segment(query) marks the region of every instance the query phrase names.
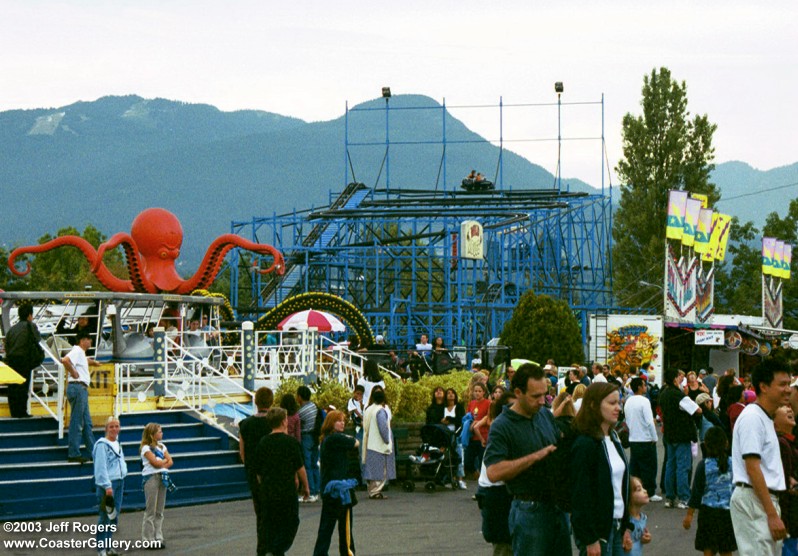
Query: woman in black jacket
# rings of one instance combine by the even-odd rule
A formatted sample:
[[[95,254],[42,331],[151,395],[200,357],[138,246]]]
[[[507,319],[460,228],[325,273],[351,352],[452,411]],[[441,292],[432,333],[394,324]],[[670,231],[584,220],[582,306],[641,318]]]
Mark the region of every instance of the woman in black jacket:
[[[571,519],[575,540],[581,555],[596,556],[603,555],[622,556],[625,549],[631,550],[632,546],[629,530],[629,470],[624,451],[614,429],[621,411],[619,390],[615,385],[608,383],[594,383],[587,390],[581,408],[574,421],[574,427],[578,435],[574,442],[571,454],[572,514]]]
[[[433,390],[431,397],[431,402],[426,411],[426,424],[442,424],[445,405],[445,390],[439,386]]]

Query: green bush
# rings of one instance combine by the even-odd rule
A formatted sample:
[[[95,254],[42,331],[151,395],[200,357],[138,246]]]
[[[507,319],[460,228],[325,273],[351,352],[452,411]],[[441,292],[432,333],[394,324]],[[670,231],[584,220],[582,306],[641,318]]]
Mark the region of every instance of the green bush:
[[[324,381],[316,387],[313,400],[318,406],[324,408],[333,406],[337,409],[347,413],[347,409],[348,401],[351,397],[352,393],[347,387],[336,381]]]
[[[511,346],[513,357],[528,359],[542,363],[551,358],[559,365],[569,365],[574,362],[580,363],[584,358],[580,325],[572,310],[565,301],[554,299],[546,295],[539,295],[530,290],[521,297],[513,312],[511,319],[506,322],[500,336],[502,345]]]
[[[458,371],[444,375],[426,376],[416,383],[402,381],[389,376],[384,378],[387,402],[392,411],[394,422],[424,422],[426,410],[430,403],[432,391],[439,386],[445,389],[453,388],[457,391],[461,404],[467,405],[464,395],[472,375],[470,371]],[[345,412],[351,393],[349,389],[336,381],[326,380],[315,386],[312,400],[321,407],[332,405]],[[279,401],[285,393],[295,394],[298,388],[304,384],[300,379],[290,378],[282,381],[275,394],[275,404],[279,406]]]
[[[416,383],[409,382],[405,383],[399,380],[391,378],[386,378],[386,394],[388,403],[392,410],[395,422],[423,422],[425,418],[425,412],[430,403],[431,395],[435,388],[439,386],[445,389],[453,388],[457,391],[461,403],[467,404],[467,400],[462,399],[472,375],[471,371],[458,371],[443,375],[429,375],[422,378]]]
[[[275,406],[279,406],[282,398],[284,394],[288,394],[295,395],[300,386],[304,385],[303,381],[297,378],[288,378],[282,380],[276,392],[274,392],[274,402]]]

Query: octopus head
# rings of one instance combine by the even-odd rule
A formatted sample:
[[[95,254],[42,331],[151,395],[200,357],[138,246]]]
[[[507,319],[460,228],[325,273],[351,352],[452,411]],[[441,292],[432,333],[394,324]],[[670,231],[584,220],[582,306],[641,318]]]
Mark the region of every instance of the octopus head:
[[[134,220],[131,227],[131,235],[144,259],[150,264],[168,261],[174,261],[179,255],[183,237],[182,227],[178,219],[173,213],[161,208],[150,208],[141,212]]]

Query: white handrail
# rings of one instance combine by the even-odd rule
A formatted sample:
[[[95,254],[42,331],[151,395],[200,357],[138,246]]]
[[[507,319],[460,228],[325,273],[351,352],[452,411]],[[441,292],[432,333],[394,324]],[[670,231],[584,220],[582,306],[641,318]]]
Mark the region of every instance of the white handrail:
[[[50,349],[46,342],[40,341],[39,345],[44,351],[54,362],[54,368],[50,368],[43,363],[32,369],[29,384],[29,395],[31,400],[35,400],[47,413],[57,421],[58,425],[58,438],[62,440],[64,433],[64,402],[65,372],[64,367],[60,360]],[[41,382],[49,388],[49,383],[54,382],[57,393],[57,404],[56,411],[51,410],[49,403],[51,400],[45,392],[41,397],[37,392],[35,386],[36,382]]]

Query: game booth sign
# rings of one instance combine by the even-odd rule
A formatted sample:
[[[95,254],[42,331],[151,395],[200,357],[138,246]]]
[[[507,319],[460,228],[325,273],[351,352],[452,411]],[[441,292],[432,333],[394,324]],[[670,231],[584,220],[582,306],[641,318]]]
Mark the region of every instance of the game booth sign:
[[[741,368],[741,356],[760,357],[768,355],[774,346],[780,344],[790,346],[788,340],[792,332],[783,329],[782,283],[790,278],[791,246],[774,238],[764,237],[762,243],[762,316],[716,315],[714,304],[715,264],[724,261],[730,234],[732,216],[713,211],[708,205],[708,196],[671,189],[669,196],[666,235],[664,281],[664,315],[668,348],[668,361],[670,365],[691,368],[711,366],[716,369]],[[683,332],[692,331],[692,339]]]

